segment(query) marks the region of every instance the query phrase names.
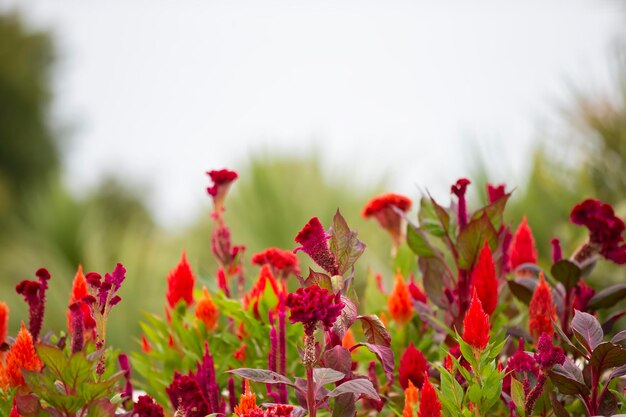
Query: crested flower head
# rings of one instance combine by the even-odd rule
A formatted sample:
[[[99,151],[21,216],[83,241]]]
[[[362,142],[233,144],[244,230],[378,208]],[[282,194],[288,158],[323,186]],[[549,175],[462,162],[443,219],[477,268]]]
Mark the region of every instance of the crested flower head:
[[[557,364],[562,365],[565,361],[565,355],[563,349],[559,346],[554,346],[552,340],[552,336],[546,333],[542,333],[537,343],[537,352],[535,355],[535,359],[540,366],[545,369]]]
[[[418,403],[418,398],[419,390],[413,384],[409,379],[407,388],[404,389],[404,406],[403,410],[402,417],[413,417],[415,412],[415,408]]]
[[[317,285],[313,285],[305,288],[298,288],[295,293],[288,294],[286,301],[286,306],[290,308],[291,313],[290,320],[291,324],[299,322],[303,324],[305,332],[308,336],[312,335],[318,322],[321,322],[325,330],[330,330],[345,305],[340,300],[338,293],[336,297],[326,289],[322,288]]]
[[[251,305],[254,313],[257,318],[260,318],[259,304],[264,295],[267,288],[271,290],[276,298],[279,298],[281,291],[272,272],[272,270],[269,264],[264,264],[261,268],[258,279],[248,293],[244,295],[244,308],[248,309]]]
[[[43,365],[35,350],[33,339],[30,333],[23,324],[14,342],[6,354],[5,359],[5,366],[3,370],[3,378],[0,378],[10,387],[24,387],[26,384],[22,374],[22,369],[32,371],[40,371]]]
[[[0,346],[6,341],[6,337],[8,332],[8,327],[9,309],[6,303],[0,301]]]
[[[43,322],[46,299],[46,291],[48,287],[48,280],[51,278],[49,273],[45,268],[41,268],[34,273],[38,277],[38,281],[24,280],[16,286],[16,292],[22,295],[27,303],[29,308],[29,330],[34,340],[38,339]]]
[[[399,269],[396,274],[396,279],[394,287],[388,298],[387,305],[388,303],[388,310],[393,320],[402,325],[410,321],[413,315],[413,307],[411,299],[411,295],[402,275]]]
[[[485,312],[490,316],[497,306],[498,296],[498,281],[496,277],[496,273],[491,251],[486,241],[480,253],[475,267],[472,272],[472,284],[477,293],[479,299]]]
[[[176,372],[172,383],[166,388],[166,392],[170,400],[174,410],[181,410],[186,417],[203,417],[209,414],[209,408],[206,400],[202,393],[198,382],[192,377],[185,375],[181,375]]]
[[[487,191],[488,199],[489,203],[493,203],[505,196],[506,193],[505,188],[505,184],[493,185],[489,183],[487,185]]]
[[[411,384],[421,389],[425,378],[428,374],[428,363],[422,352],[414,347],[413,343],[411,342],[401,357],[399,365],[399,381],[403,389],[407,389]]]
[[[520,374],[521,373],[531,374],[538,378],[539,373],[539,369],[536,361],[532,356],[525,352],[523,338],[520,338],[518,342],[518,350],[508,359],[505,370],[505,376],[503,380],[503,391],[510,395],[511,391],[511,380],[513,372]]]
[[[166,296],[168,304],[171,308],[175,308],[179,301],[183,300],[189,307],[193,302],[193,290],[195,282],[195,277],[187,260],[184,250],[177,267],[171,270],[167,278],[167,291]]]
[[[524,216],[513,237],[510,249],[509,256],[510,269],[514,270],[519,266],[526,263],[530,263],[535,264],[537,261],[537,251],[532,233],[525,216]]]
[[[551,336],[554,332],[551,320],[556,319],[556,308],[553,299],[552,293],[542,273],[540,275],[540,281],[533,293],[529,306],[529,328],[533,338],[538,339],[542,333],[546,333]]]
[[[78,265],[78,269],[73,281],[68,307],[67,317],[69,334],[73,333],[72,320],[72,313],[69,308],[69,306],[77,302],[80,302],[83,322],[83,330],[88,338],[92,333],[96,326],[96,323],[91,314],[90,308],[86,303],[82,301],[85,296],[89,295],[88,287],[86,279],[82,269],[82,265]]]
[[[213,183],[211,187],[207,187],[207,192],[213,199],[217,214],[223,207],[223,203],[227,193],[232,183],[238,178],[238,174],[234,171],[231,171],[227,169],[222,169],[220,170],[216,170],[208,171],[207,174]]]
[[[625,224],[620,218],[616,216],[611,205],[599,201],[594,199],[587,199],[575,206],[570,215],[570,219],[574,224],[584,226],[589,230],[589,242],[597,246],[599,252],[606,258],[618,264],[626,264],[626,245],[623,243],[624,239],[622,235],[626,228]]]
[[[249,381],[246,379],[244,383],[244,391],[241,396],[239,404],[235,407],[234,412],[237,416],[242,417],[247,415],[253,410],[261,410],[256,403],[256,394],[251,391]]]
[[[269,264],[276,275],[284,279],[287,278],[290,274],[299,275],[300,271],[298,264],[299,262],[298,257],[292,253],[292,252],[276,248],[268,248],[263,251],[253,255],[251,261],[254,264],[261,266],[267,264]]]
[[[408,287],[411,296],[414,301],[422,302],[423,303],[427,303],[427,297],[425,293],[416,283],[414,274],[411,274],[411,278]]]
[[[481,350],[487,346],[490,338],[490,331],[489,316],[484,311],[481,303],[475,290],[473,293],[471,302],[463,321],[463,340],[476,349]]]
[[[132,415],[139,417],[164,417],[164,413],[163,409],[160,405],[155,402],[153,398],[147,395],[139,396],[138,401],[134,404],[133,409]]]
[[[395,245],[399,245],[402,240],[402,216],[395,210],[398,210],[405,213],[409,211],[412,205],[412,201],[407,197],[399,194],[392,193],[388,193],[376,197],[370,200],[365,206],[362,211],[362,216],[367,219],[373,217],[377,220],[380,225],[390,234]]]
[[[202,294],[201,298],[199,299],[195,309],[195,318],[203,322],[207,329],[211,330],[216,328],[219,315],[219,311],[206,287],[203,287]]]
[[[300,250],[304,251],[317,264],[332,275],[337,275],[338,269],[334,256],[330,250],[328,240],[331,236],[327,234],[322,225],[317,217],[313,217],[309,221],[296,236],[295,241],[302,245],[294,250],[294,253]]]
[[[438,397],[436,390],[430,382],[426,376],[423,386],[421,390],[421,395],[418,413],[418,417],[441,417],[441,403]]]

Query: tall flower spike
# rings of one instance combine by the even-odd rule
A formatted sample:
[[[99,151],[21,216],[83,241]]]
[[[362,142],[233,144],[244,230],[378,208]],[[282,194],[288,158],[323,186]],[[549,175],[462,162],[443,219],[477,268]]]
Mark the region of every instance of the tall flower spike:
[[[86,296],[89,295],[88,286],[85,276],[83,272],[82,265],[78,265],[78,269],[73,281],[68,308],[67,316],[68,324],[67,324],[70,334],[73,334],[72,317],[72,312],[69,306],[76,302],[80,302],[81,306],[83,322],[83,333],[87,338],[91,337],[96,325],[95,321],[91,315],[90,309],[88,305],[81,300]]]
[[[560,242],[558,238],[552,238],[550,242],[552,246],[552,262],[554,263],[558,262],[563,259],[562,258],[562,251]]]
[[[171,270],[167,278],[167,291],[166,296],[169,306],[173,309],[182,299],[189,307],[193,302],[193,290],[195,282],[195,277],[187,260],[185,251],[183,251],[181,258],[176,268]]]
[[[238,178],[238,174],[234,171],[231,171],[227,169],[222,169],[220,170],[212,170],[207,172],[208,175],[213,183],[207,190],[208,194],[213,198],[215,208],[215,212],[219,217],[219,213],[223,210],[223,203],[227,193],[232,183]]]
[[[50,274],[45,268],[41,268],[34,273],[38,277],[38,281],[34,281],[25,280],[19,283],[16,287],[16,292],[23,296],[29,307],[29,330],[34,340],[37,340],[42,327],[46,300],[46,291],[48,287],[47,281],[50,279]]]
[[[251,411],[259,408],[256,403],[256,394],[251,391],[249,381],[245,379],[245,387],[244,391],[241,396],[239,404],[235,407],[234,412],[237,416],[242,417]]]
[[[421,389],[425,378],[428,374],[428,363],[422,352],[414,347],[413,343],[411,342],[401,357],[399,365],[399,381],[402,388],[406,390],[409,386],[414,385]]]
[[[388,310],[393,320],[397,322],[398,324],[403,325],[410,321],[413,315],[413,307],[409,290],[399,269],[396,274],[395,285],[387,300]]]
[[[490,337],[490,331],[489,316],[484,311],[481,303],[476,291],[473,291],[472,299],[463,321],[463,340],[473,347],[474,349],[483,350],[488,344]]]
[[[388,193],[376,197],[370,200],[363,209],[362,216],[367,219],[373,217],[377,220],[381,227],[385,229],[390,235],[395,248],[401,244],[403,239],[403,232],[402,230],[403,220],[401,216],[396,210],[398,210],[405,213],[409,211],[412,205],[412,201],[407,197],[399,194]]]
[[[24,387],[26,384],[22,374],[22,369],[32,371],[40,371],[43,365],[35,350],[33,338],[22,322],[21,328],[14,343],[11,346],[5,357],[4,379],[9,387]]]
[[[464,178],[460,178],[451,188],[451,193],[455,195],[458,199],[457,208],[457,219],[460,230],[464,229],[467,224],[467,210],[466,195],[467,188],[470,183],[468,179]]]
[[[418,398],[419,390],[415,387],[411,381],[408,381],[408,387],[404,391],[404,406],[403,410],[402,417],[414,417],[415,413],[415,408],[418,403]]]
[[[121,354],[118,356],[118,360],[120,367],[124,374],[125,386],[122,392],[122,397],[132,399],[133,389],[131,382],[131,368],[128,356],[125,354]]]
[[[531,334],[536,341],[542,333],[547,333],[550,337],[555,333],[551,321],[556,319],[556,308],[553,299],[552,293],[542,273],[540,273],[540,281],[533,293],[529,306],[529,329]]]
[[[205,340],[204,347],[204,353],[202,359],[198,364],[197,370],[194,374],[190,374],[198,384],[203,395],[205,397],[209,413],[219,413],[223,412],[222,405],[220,401],[221,396],[219,387],[216,378],[214,360],[209,349],[208,342]]]
[[[296,242],[302,245],[294,250],[295,253],[301,250],[307,254],[312,260],[326,271],[332,275],[337,275],[338,269],[334,256],[329,247],[328,240],[331,236],[327,234],[322,225],[317,217],[313,217],[309,221],[295,237]]]
[[[423,386],[421,390],[421,395],[418,413],[418,417],[441,417],[441,403],[438,397],[437,393],[435,389],[430,382],[426,376]]]
[[[509,254],[510,269],[514,270],[519,266],[526,263],[530,263],[535,264],[537,261],[537,251],[532,233],[527,221],[527,218],[524,216],[513,237]]]
[[[195,318],[203,322],[207,329],[212,330],[216,328],[219,315],[219,311],[206,287],[203,286],[202,295],[197,304],[195,310]]]
[[[6,338],[8,331],[8,327],[9,309],[6,303],[0,301],[0,345],[6,342]]]
[[[475,267],[472,272],[472,284],[477,293],[479,299],[485,312],[490,316],[497,306],[498,298],[498,281],[496,277],[496,273],[491,251],[486,241],[480,253]]]
[[[69,307],[71,318],[72,339],[71,350],[72,354],[76,353],[82,350],[84,345],[84,321],[82,307],[87,305],[80,300],[72,303]]]

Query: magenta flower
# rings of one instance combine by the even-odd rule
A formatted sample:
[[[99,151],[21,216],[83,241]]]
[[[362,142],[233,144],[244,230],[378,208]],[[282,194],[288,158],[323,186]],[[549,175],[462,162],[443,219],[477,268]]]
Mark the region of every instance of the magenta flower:
[[[301,250],[311,257],[313,261],[325,270],[332,275],[337,275],[338,269],[334,256],[331,252],[327,241],[331,236],[326,233],[322,225],[317,217],[313,217],[309,221],[296,236],[295,241],[303,246],[294,249],[294,253]]]
[[[493,185],[489,183],[487,185],[487,191],[488,199],[489,203],[493,203],[506,195],[505,187],[505,184],[500,184],[496,186]]]
[[[43,322],[46,299],[46,291],[48,287],[47,281],[51,278],[50,274],[45,268],[41,268],[34,273],[38,277],[38,281],[24,280],[16,286],[16,292],[22,295],[27,303],[29,308],[29,331],[35,341],[37,341]]]
[[[198,382],[190,376],[182,375],[176,372],[172,383],[165,389],[175,410],[181,410],[186,417],[203,417],[210,413],[208,405],[206,400],[202,393]]]
[[[457,212],[458,223],[460,230],[464,229],[467,224],[467,210],[466,195],[467,188],[470,183],[468,179],[464,178],[460,178],[451,188],[451,193],[455,195],[458,199]]]
[[[543,368],[548,368],[557,364],[562,365],[565,361],[565,355],[563,349],[559,346],[554,346],[553,344],[552,337],[546,333],[542,333],[537,343],[537,352],[535,355],[536,362]]]
[[[321,322],[325,330],[330,330],[339,315],[344,307],[344,303],[340,301],[339,294],[335,296],[326,289],[321,288],[317,285],[313,285],[305,288],[300,288],[294,293],[288,294],[285,305],[291,309],[290,322],[293,324],[299,322],[304,325],[305,333],[309,336],[313,334],[318,322]]]
[[[155,402],[153,398],[147,395],[143,395],[138,398],[138,402],[134,404],[133,409],[132,415],[140,417],[164,417],[164,413],[161,406]]]

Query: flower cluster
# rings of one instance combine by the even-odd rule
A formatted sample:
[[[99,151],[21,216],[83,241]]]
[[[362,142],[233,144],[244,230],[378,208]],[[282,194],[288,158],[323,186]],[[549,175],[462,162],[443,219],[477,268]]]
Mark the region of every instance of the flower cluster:
[[[296,242],[302,245],[293,251],[296,252],[301,250],[311,257],[314,262],[332,275],[338,274],[338,268],[336,264],[335,258],[328,245],[328,240],[331,236],[327,234],[318,218],[313,216],[309,221],[295,237]]]
[[[2,363],[2,358],[0,355],[0,391],[9,388],[25,387],[26,384],[21,370],[38,371],[42,368],[43,364],[35,351],[34,340],[30,333],[23,323],[17,337],[4,358],[4,363]]]
[[[295,293],[288,294],[286,301],[286,306],[290,308],[291,313],[289,318],[291,323],[302,323],[306,334],[312,335],[316,327],[318,322],[321,322],[325,330],[329,330],[333,325],[340,314],[345,305],[340,299],[339,295],[335,296],[326,289],[315,285],[311,286],[297,289]]]
[[[223,207],[223,203],[231,184],[238,178],[238,174],[236,172],[225,169],[219,170],[212,170],[206,173],[213,182],[212,186],[207,187],[207,192],[213,199],[215,207],[215,212],[218,216]]]
[[[541,334],[546,333],[550,335],[554,333],[552,322],[556,317],[556,308],[554,304],[552,293],[542,273],[540,276],[540,281],[533,293],[529,306],[529,328],[532,336],[537,340]]]
[[[411,384],[421,389],[425,379],[428,375],[428,371],[429,365],[423,353],[414,347],[413,343],[411,342],[401,357],[399,365],[399,381],[402,388],[406,390]]]
[[[405,282],[401,272],[399,270],[396,274],[396,279],[394,287],[388,298],[388,310],[391,316],[398,324],[403,325],[410,321],[413,315],[413,307],[411,299],[411,293]]]
[[[391,235],[395,248],[401,243],[403,234],[402,229],[402,218],[400,213],[406,213],[411,209],[412,203],[411,199],[403,195],[392,193],[388,193],[376,197],[367,202],[362,211],[362,216],[367,219],[373,217],[377,220],[381,227]]]

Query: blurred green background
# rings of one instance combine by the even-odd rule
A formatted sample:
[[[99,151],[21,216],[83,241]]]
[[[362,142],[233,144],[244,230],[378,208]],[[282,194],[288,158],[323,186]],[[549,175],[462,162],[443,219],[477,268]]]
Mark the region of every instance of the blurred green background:
[[[13,290],[21,279],[32,279],[37,268],[44,266],[53,274],[44,328],[56,331],[65,329],[65,312],[72,280],[79,263],[88,271],[106,272],[112,270],[116,262],[122,262],[129,272],[121,293],[123,300],[112,313],[110,343],[124,349],[136,349],[142,312],[162,312],[165,304],[165,284],[168,271],[175,266],[184,247],[200,282],[213,285],[216,266],[210,252],[210,201],[207,196],[206,212],[189,226],[175,230],[165,229],[158,225],[146,204],[143,194],[115,178],[107,178],[87,194],[77,197],[70,192],[61,177],[65,135],[53,126],[51,80],[56,61],[55,46],[50,34],[28,30],[18,15],[0,13],[0,298],[8,303],[11,310],[10,333],[14,333],[20,321],[27,318],[25,304]],[[569,127],[565,136],[539,138],[525,183],[518,184],[508,210],[508,218],[516,225],[525,214],[533,229],[543,264],[547,264],[550,254],[549,240],[556,235],[562,240],[565,253],[571,253],[584,239],[585,231],[570,224],[568,218],[571,207],[585,197],[595,197],[611,203],[623,217],[626,213],[626,48],[617,47],[613,57],[615,94],[609,98],[575,90],[561,117]],[[305,157],[275,157],[257,154],[250,157],[244,165],[231,167],[241,173],[228,198],[226,216],[235,243],[247,245],[246,258],[270,245],[292,250],[294,235],[311,216],[318,216],[327,226],[338,207],[368,247],[359,274],[364,275],[367,269],[383,273],[390,283],[388,238],[373,222],[364,222],[359,211],[369,198],[387,189],[387,180],[367,186],[354,184],[345,176],[330,176],[322,167],[321,153]],[[473,181],[473,203],[486,201],[484,185],[492,175],[489,161],[476,152],[468,177]],[[593,275],[598,284],[625,280],[625,271],[604,263]],[[258,271],[247,263],[249,278]],[[416,202],[420,196],[417,190],[412,197]]]

